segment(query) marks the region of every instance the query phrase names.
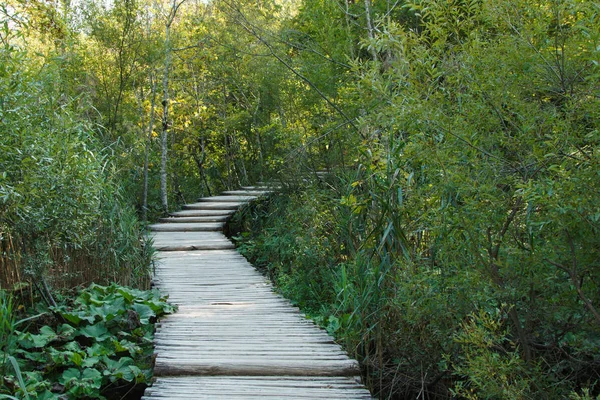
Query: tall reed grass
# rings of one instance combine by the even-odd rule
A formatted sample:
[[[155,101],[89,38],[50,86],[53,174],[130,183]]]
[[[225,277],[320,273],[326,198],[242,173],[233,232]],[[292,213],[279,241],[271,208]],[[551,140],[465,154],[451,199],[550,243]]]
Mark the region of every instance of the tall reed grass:
[[[67,289],[79,286],[86,286],[93,282],[100,284],[114,283],[148,289],[150,281],[150,266],[154,252],[149,238],[143,235],[143,230],[134,210],[116,200],[104,202],[93,231],[86,233],[88,240],[81,245],[76,246],[67,242],[59,242],[48,239],[44,241],[54,245],[34,246],[23,236],[18,233],[2,232],[0,236],[0,288],[20,290],[41,284],[35,280],[41,277],[54,289]]]

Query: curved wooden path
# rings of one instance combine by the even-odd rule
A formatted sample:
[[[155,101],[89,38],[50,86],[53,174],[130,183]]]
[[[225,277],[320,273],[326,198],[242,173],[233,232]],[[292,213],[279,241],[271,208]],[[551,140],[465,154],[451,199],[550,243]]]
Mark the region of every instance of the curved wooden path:
[[[155,282],[162,292],[169,295],[169,300],[179,306],[178,312],[161,319],[155,337],[156,352],[155,381],[146,391],[143,399],[357,399],[371,399],[369,392],[360,384],[358,363],[348,357],[327,333],[308,320],[286,300],[274,292],[270,283],[242,256],[235,250],[233,244],[223,233],[224,224],[233,213],[248,202],[270,192],[267,187],[246,187],[238,191],[226,192],[219,196],[204,198],[150,227],[153,232],[154,246],[159,252],[159,262],[155,272]]]

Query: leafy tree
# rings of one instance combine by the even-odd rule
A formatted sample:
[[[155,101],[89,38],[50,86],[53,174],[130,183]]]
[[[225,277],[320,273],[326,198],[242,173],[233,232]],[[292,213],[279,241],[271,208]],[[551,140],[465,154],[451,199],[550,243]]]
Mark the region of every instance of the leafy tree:
[[[313,70],[337,82],[338,105],[356,119],[357,131],[341,130],[356,163],[353,172],[337,172],[328,185],[334,190],[316,206],[335,214],[328,224],[336,220],[341,244],[334,257],[319,259],[331,272],[322,283],[322,291],[334,284],[339,294],[329,309],[316,307],[300,288],[289,292],[321,316],[323,323],[338,333],[364,362],[371,383],[383,397],[413,396],[424,388],[429,396],[448,394],[451,389],[462,396],[489,398],[564,397],[593,383],[598,373],[593,349],[597,335],[598,227],[594,203],[598,202],[597,179],[597,64],[598,10],[588,2],[570,1],[529,3],[518,1],[426,1],[409,2],[398,8],[382,2],[338,5],[301,8],[295,19],[309,38],[325,43],[312,25],[331,23],[330,14],[351,24],[362,20],[362,31],[346,28],[347,37],[362,37],[360,49],[348,50],[350,68],[327,72],[322,67]],[[276,277],[283,283],[291,276],[311,276],[313,270],[301,261],[306,252],[282,264],[270,263]],[[307,217],[281,212],[279,225],[320,224]],[[259,238],[258,246],[274,252],[278,243]],[[300,199],[293,200],[288,211],[302,207]],[[291,244],[300,246],[307,236],[300,234]],[[366,13],[357,7],[371,7],[371,28]],[[319,121],[315,111],[305,115],[311,121]],[[298,58],[311,59],[309,52],[299,52]],[[302,266],[291,273],[286,265]],[[482,367],[491,359],[494,367]]]

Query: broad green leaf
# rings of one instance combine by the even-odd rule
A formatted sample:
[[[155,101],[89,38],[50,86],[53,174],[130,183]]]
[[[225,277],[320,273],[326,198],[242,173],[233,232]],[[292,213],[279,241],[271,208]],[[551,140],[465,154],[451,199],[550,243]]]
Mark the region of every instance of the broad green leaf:
[[[82,363],[82,367],[86,368],[90,368],[95,366],[96,365],[100,362],[100,357],[96,356],[91,356],[93,357],[88,357],[84,359]]]
[[[73,368],[69,368],[63,372],[60,378],[59,377],[59,382],[64,385],[68,382],[72,380],[79,380],[81,376],[81,373],[79,369]]]
[[[152,317],[156,316],[155,312],[153,311],[151,307],[145,304],[135,303],[132,307],[137,313],[142,324],[146,324],[149,323],[149,319]]]
[[[87,337],[92,338],[99,342],[103,341],[110,337],[108,330],[104,324],[100,322],[94,325],[89,325],[78,329],[78,333],[82,335]]]

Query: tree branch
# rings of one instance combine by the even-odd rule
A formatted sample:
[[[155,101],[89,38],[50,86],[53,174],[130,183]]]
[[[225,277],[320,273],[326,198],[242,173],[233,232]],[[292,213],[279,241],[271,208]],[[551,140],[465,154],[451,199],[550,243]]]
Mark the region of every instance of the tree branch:
[[[339,114],[344,118],[349,125],[358,132],[359,130],[355,123],[331,100],[310,80],[298,71],[275,52],[275,50],[270,43],[263,38],[253,25],[252,25],[241,11],[233,5],[227,1],[224,2],[237,13],[243,20],[238,22],[242,28],[255,37],[264,45],[266,46],[272,56],[274,57],[296,76],[305,82]]]
[[[578,296],[595,318],[596,322],[600,325],[600,314],[589,299],[585,295],[581,286],[581,282],[578,278],[577,267],[577,262],[574,243],[568,232],[566,232],[568,242],[571,253],[571,269],[562,264],[547,258],[543,259],[552,265],[568,274],[571,282],[574,286],[577,292]]]

